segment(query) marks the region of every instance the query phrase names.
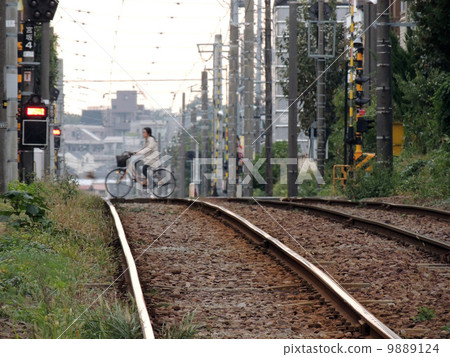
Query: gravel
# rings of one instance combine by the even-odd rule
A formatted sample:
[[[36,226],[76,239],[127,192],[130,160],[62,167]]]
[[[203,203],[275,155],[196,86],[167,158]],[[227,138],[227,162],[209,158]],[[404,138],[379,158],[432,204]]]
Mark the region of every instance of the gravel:
[[[416,248],[321,217],[317,217],[298,210],[288,210],[241,203],[234,203],[216,199],[212,201],[229,209],[242,216],[325,270],[341,284],[353,284],[353,288],[346,289],[351,293],[377,317],[402,337],[409,338],[449,338],[449,332],[444,328],[450,325],[450,298],[449,287],[450,265],[441,263],[437,258]],[[425,321],[417,321],[423,314],[418,313],[419,308],[433,309],[435,317]]]
[[[210,216],[194,208],[187,210],[185,206],[159,203],[144,204],[120,204],[119,212],[136,261],[145,298],[149,308],[157,338],[163,336],[163,326],[177,326],[186,315],[195,313],[193,324],[201,326],[195,336],[199,338],[358,338],[362,335],[327,303],[320,296],[311,286],[258,247],[248,241],[239,233]]]
[[[344,205],[331,205],[319,203],[307,203],[316,206],[339,211],[358,216],[379,221],[384,223],[393,225],[413,232],[443,241],[450,244],[450,222],[444,219],[430,216],[425,214],[409,214],[387,210],[374,208],[360,207],[351,207]]]

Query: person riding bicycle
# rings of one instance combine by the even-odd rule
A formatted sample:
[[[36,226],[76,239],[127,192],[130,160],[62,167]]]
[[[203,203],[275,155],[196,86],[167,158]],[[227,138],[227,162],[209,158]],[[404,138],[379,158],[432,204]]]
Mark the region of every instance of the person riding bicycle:
[[[144,140],[144,146],[133,155],[138,156],[143,163],[143,173],[147,180],[148,177],[148,168],[153,169],[157,167],[159,156],[158,147],[157,143],[155,139],[152,135],[152,129],[149,127],[144,127],[142,133]]]

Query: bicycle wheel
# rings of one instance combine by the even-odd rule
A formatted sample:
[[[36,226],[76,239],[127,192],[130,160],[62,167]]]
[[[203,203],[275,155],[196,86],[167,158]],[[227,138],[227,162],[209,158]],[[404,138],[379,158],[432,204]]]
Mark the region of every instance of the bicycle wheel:
[[[116,198],[122,198],[126,196],[131,190],[133,185],[133,181],[130,176],[124,168],[117,168],[108,173],[105,180],[105,184],[107,192],[112,196]]]
[[[163,169],[158,169],[153,172],[153,185],[152,189],[153,193],[156,197],[168,197],[174,192],[176,185],[175,179],[173,175],[169,170]]]

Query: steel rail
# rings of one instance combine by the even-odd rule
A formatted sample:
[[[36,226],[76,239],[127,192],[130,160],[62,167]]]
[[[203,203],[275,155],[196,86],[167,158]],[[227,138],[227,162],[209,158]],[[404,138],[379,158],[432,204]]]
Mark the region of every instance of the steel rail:
[[[123,254],[124,254],[127,266],[127,271],[130,281],[132,291],[135,301],[142,331],[144,339],[153,339],[155,338],[153,330],[141,287],[135,262],[129,246],[127,240],[120,218],[113,204],[109,199],[105,199],[105,201],[110,210],[111,215],[112,215],[122,248]]]
[[[302,198],[283,198],[282,201],[301,203],[315,203],[331,205],[343,205],[355,207],[363,207],[396,211],[404,213],[417,214],[422,214],[450,221],[450,211],[433,208],[414,205],[398,204],[375,201],[356,201],[336,199],[312,197],[306,197]]]
[[[278,207],[285,209],[301,209],[309,213],[341,221],[355,226],[396,240],[414,245],[429,252],[437,255],[444,261],[450,261],[450,244],[439,240],[406,230],[392,225],[350,214],[309,204],[294,202],[287,200],[262,200],[250,198],[228,198],[227,200],[231,202],[242,202],[254,204],[256,200],[259,204]]]
[[[192,204],[215,218],[224,222],[229,226],[250,239],[259,246],[265,249],[285,263],[294,271],[316,288],[318,292],[340,312],[345,317],[354,325],[359,326],[362,332],[373,338],[396,339],[401,338],[385,325],[372,314],[327,274],[303,257],[289,248],[278,240],[251,223],[247,220],[233,212],[227,209],[215,204],[203,201],[187,199],[137,199],[125,200],[114,200],[114,202],[133,203],[156,203],[179,204],[187,205]]]

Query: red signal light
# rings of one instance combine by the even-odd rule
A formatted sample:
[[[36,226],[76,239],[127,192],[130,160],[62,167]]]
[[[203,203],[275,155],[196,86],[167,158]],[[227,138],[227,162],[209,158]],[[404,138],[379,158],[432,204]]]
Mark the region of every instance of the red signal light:
[[[28,106],[30,107],[26,107],[25,113],[27,117],[32,118],[45,118],[47,115],[47,108],[45,107],[40,107]]]
[[[60,136],[61,134],[61,129],[58,128],[54,128],[53,131],[53,135],[56,136]]]

